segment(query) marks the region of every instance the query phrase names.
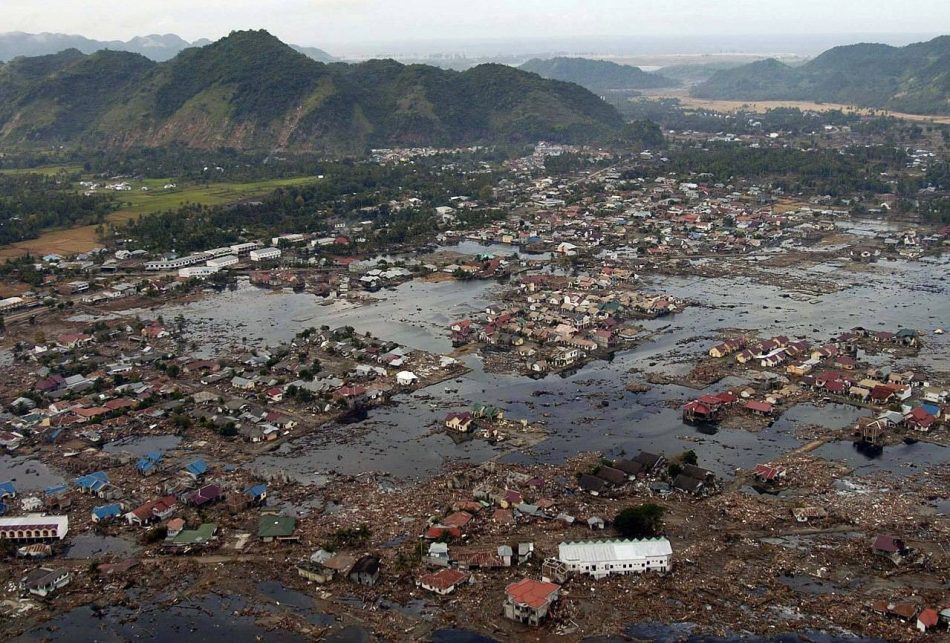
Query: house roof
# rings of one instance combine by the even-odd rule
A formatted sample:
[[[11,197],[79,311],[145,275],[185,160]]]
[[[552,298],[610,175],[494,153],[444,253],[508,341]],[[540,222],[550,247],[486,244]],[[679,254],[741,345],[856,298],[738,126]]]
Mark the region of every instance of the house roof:
[[[286,537],[292,535],[296,527],[296,519],[291,516],[277,516],[267,515],[261,517],[258,526],[258,536],[262,538],[273,538]]]
[[[939,616],[936,610],[932,608],[923,609],[918,616],[918,622],[926,627],[933,627],[937,625],[939,618]]]
[[[903,549],[903,543],[898,539],[894,537],[886,535],[880,535],[875,538],[872,546],[874,550],[890,553],[895,553]]]
[[[437,572],[425,575],[419,578],[420,583],[428,587],[444,591],[449,589],[469,578],[469,574],[456,569],[446,568]]]
[[[552,599],[550,598],[560,590],[560,585],[553,583],[534,580],[525,578],[515,583],[509,584],[506,588],[506,595],[514,602],[521,605],[526,605],[533,609],[539,609]]]
[[[763,413],[771,413],[773,409],[772,405],[767,403],[753,400],[748,402],[744,406],[744,408],[751,411]]]
[[[185,471],[195,476],[200,476],[207,472],[209,467],[206,462],[202,459],[197,459],[184,467]]]

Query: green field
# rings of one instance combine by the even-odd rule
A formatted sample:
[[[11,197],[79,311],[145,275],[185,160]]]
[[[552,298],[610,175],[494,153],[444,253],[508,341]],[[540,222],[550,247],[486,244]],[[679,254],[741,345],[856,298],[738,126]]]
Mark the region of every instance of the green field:
[[[313,183],[319,180],[315,175],[301,177],[240,183],[234,182],[225,182],[202,184],[189,184],[172,179],[155,179],[128,181],[133,189],[127,192],[114,192],[121,207],[108,216],[108,222],[118,225],[145,215],[175,209],[187,203],[196,203],[211,206],[228,204],[262,197],[279,188]],[[48,230],[37,237],[5,246],[0,249],[0,261],[29,253],[35,255],[54,253],[67,255],[88,251],[100,245],[96,226],[88,225],[64,229]],[[48,166],[27,170],[9,170],[7,172],[57,174],[61,169],[79,170],[68,166]],[[178,187],[167,190],[163,189],[167,183],[177,183]],[[148,187],[149,191],[142,191],[141,187]]]
[[[63,172],[68,173],[73,173],[82,171],[82,166],[75,164],[66,164],[62,165],[55,165],[41,166],[33,168],[20,168],[0,169],[0,174],[18,175],[31,174],[39,174],[47,176],[52,176]]]
[[[115,223],[127,221],[141,215],[176,209],[185,204],[190,203],[211,206],[228,204],[264,196],[281,187],[288,187],[316,182],[319,178],[311,176],[284,179],[276,179],[243,183],[226,182],[203,184],[184,184],[178,182],[178,187],[171,189],[164,189],[165,184],[176,183],[175,179],[150,179],[138,181],[129,181],[133,191],[114,193],[121,204],[121,208],[109,216],[109,221]],[[141,187],[149,187],[148,191],[143,191]]]

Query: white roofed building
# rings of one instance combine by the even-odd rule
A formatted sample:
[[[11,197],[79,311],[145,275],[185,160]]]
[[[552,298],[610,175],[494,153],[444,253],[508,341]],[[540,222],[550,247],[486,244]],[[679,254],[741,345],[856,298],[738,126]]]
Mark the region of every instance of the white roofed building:
[[[30,541],[41,541],[57,539],[62,540],[67,535],[69,522],[68,516],[51,516],[40,514],[29,514],[24,516],[0,518],[0,540],[10,540],[23,542]]]
[[[613,574],[642,573],[646,571],[670,572],[672,565],[672,548],[670,542],[665,537],[639,540],[617,540],[566,542],[560,543],[558,559],[565,564],[569,571],[601,578]]]
[[[249,255],[250,261],[257,262],[278,259],[281,255],[281,249],[274,247],[269,248],[263,248],[250,251]]]

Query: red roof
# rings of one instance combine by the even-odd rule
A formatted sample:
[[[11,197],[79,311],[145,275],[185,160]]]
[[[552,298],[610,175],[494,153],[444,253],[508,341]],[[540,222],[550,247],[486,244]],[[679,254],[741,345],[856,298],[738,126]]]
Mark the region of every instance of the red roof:
[[[424,538],[430,540],[436,540],[446,535],[447,535],[453,538],[460,538],[462,534],[461,530],[457,527],[432,526],[425,531]]]
[[[748,401],[744,406],[744,408],[752,411],[764,413],[771,413],[773,409],[772,405],[764,402],[756,401]]]
[[[538,609],[542,607],[551,600],[552,596],[560,590],[560,585],[531,579],[521,579],[523,580],[511,584],[506,587],[506,593],[511,600],[518,604],[526,605],[533,609]]]
[[[425,575],[419,578],[420,583],[426,586],[444,591],[453,587],[468,578],[468,574],[456,569],[446,568],[438,572]]]
[[[925,627],[933,627],[937,625],[939,616],[936,610],[932,608],[923,609],[918,616],[918,622]]]
[[[463,527],[469,523],[472,519],[472,515],[464,511],[460,511],[447,516],[441,523],[450,527]]]

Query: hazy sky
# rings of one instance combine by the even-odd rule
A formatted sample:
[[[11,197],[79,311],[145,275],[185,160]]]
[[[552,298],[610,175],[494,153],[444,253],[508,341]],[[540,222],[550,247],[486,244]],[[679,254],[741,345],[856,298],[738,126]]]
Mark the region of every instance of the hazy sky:
[[[921,33],[950,32],[950,0],[607,0],[330,0],[0,0],[0,31],[13,31],[74,33],[101,39],[122,39],[150,33],[176,33],[190,40],[205,37],[214,39],[236,29],[265,28],[287,42],[328,47],[334,44],[440,39],[553,38],[577,36],[657,34],[840,33],[910,32]]]

